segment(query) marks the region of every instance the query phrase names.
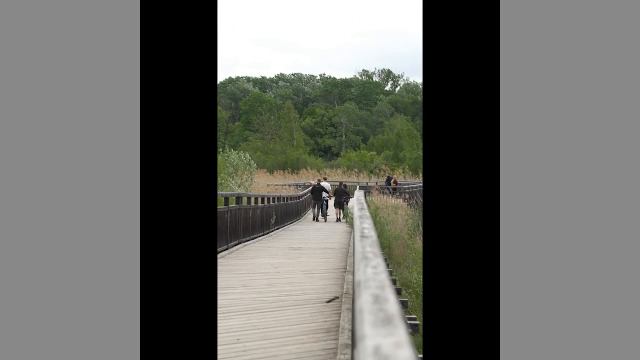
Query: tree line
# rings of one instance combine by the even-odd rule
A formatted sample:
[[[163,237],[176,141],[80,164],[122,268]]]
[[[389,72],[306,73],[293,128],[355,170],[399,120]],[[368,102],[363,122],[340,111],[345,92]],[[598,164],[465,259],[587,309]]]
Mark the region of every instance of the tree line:
[[[217,84],[217,146],[219,150],[234,149],[248,153],[258,167],[269,171],[282,170],[321,169],[327,167],[341,167],[350,170],[379,174],[388,171],[404,170],[416,175],[422,174],[422,134],[423,130],[422,93],[422,82],[415,82],[404,76],[384,68],[371,71],[364,69],[350,78],[337,78],[323,74],[315,75],[297,73],[291,74],[278,74],[273,77],[230,77]]]

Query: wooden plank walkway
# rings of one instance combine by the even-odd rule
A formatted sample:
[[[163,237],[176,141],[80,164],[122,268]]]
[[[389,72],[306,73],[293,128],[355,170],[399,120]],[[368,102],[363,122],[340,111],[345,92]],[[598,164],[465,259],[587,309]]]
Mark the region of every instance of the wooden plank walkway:
[[[218,279],[218,306],[217,353],[218,359],[336,359],[337,355],[343,292],[348,253],[352,230],[345,222],[335,222],[336,218],[332,200],[330,200],[328,221],[313,222],[311,210],[299,221],[289,226],[218,255],[217,265]]]

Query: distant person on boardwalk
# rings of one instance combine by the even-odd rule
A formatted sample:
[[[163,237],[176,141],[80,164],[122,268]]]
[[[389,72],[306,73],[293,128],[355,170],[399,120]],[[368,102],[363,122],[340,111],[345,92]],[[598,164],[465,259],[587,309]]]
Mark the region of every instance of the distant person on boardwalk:
[[[326,223],[327,220],[326,218],[328,215],[328,201],[331,197],[332,196],[331,191],[331,187],[329,183],[327,182],[327,178],[328,177],[324,176],[321,185],[324,186],[328,193],[328,195],[322,194],[323,196],[323,209],[322,207],[323,212],[322,216],[324,217]]]
[[[343,181],[340,181],[338,186],[334,192],[334,204],[335,212],[337,217],[336,222],[341,222],[342,211],[344,211],[344,199],[350,197],[350,195],[346,189],[346,184],[343,185]]]
[[[390,193],[391,193],[392,176],[388,175],[385,181],[386,191]]]
[[[325,187],[321,185],[321,179],[317,179],[317,183],[311,188],[312,204],[312,210],[313,220],[311,221],[319,222],[319,215],[322,203],[323,203],[323,194],[328,192]],[[325,221],[326,223],[326,216]]]
[[[397,187],[399,183],[397,178],[398,177],[394,175],[393,177],[393,181],[392,182],[394,186],[392,189],[392,193],[395,194],[397,191]]]

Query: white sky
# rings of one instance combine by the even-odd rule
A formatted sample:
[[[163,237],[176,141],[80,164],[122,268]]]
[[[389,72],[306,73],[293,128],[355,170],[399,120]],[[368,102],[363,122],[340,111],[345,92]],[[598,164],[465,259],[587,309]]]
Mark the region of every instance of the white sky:
[[[422,0],[324,0],[320,1],[300,0],[218,0],[218,82],[233,76],[261,76],[272,77],[279,73],[299,73],[317,75],[323,73],[341,78],[354,76],[362,69],[389,68],[395,73],[403,73],[413,81],[422,81]]]

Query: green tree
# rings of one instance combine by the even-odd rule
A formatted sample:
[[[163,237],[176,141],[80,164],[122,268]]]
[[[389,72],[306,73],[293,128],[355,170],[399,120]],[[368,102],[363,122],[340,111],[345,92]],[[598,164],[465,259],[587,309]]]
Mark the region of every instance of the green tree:
[[[380,156],[374,152],[363,149],[357,150],[347,150],[338,161],[338,165],[350,171],[365,172],[374,176],[382,176],[384,171],[384,164],[381,160]]]
[[[309,152],[311,156],[318,157],[327,160],[331,160],[337,158],[339,154],[338,132],[333,119],[333,112],[328,104],[314,104],[305,110],[302,116],[302,129],[304,133],[310,140],[310,147]]]
[[[224,111],[219,105],[217,111],[217,146],[219,150],[225,147],[225,144],[223,143],[223,139],[225,135],[225,131],[227,130],[228,122],[227,124],[228,116],[228,112]]]
[[[270,98],[263,93],[257,90],[252,92],[240,103],[241,111],[241,122],[244,130],[248,136],[252,136],[262,138],[266,140],[271,140],[275,139],[277,131],[276,108],[276,103],[274,99]]]
[[[398,169],[405,168],[415,175],[419,175],[422,171],[422,143],[420,135],[417,131],[411,124],[410,120],[406,116],[400,115],[394,115],[385,126],[383,134],[372,137],[366,146],[369,151],[375,151],[383,160],[390,169]]]
[[[218,93],[218,106],[226,112],[226,115],[223,120],[222,131],[220,136],[221,140],[222,148],[228,145],[234,146],[238,144],[228,144],[228,138],[235,135],[230,135],[230,131],[234,124],[238,123],[240,118],[240,102],[248,96],[251,92],[255,90],[251,83],[247,79],[246,77],[231,77],[233,78],[228,78],[219,83],[217,87]],[[221,121],[220,116],[217,121]]]
[[[366,126],[366,114],[360,111],[357,105],[353,102],[349,101],[333,110],[333,121],[338,131],[340,138],[338,142],[340,146],[339,151],[340,155],[344,154],[345,150],[351,149],[354,150],[359,148],[363,143],[363,136],[368,138],[370,131],[370,127]]]
[[[284,109],[279,114],[282,130],[282,145],[288,148],[298,150],[306,150],[301,124],[300,118],[291,101],[287,101],[284,105]]]
[[[371,113],[371,121],[372,135],[377,135],[381,134],[384,130],[385,125],[391,118],[396,112],[394,108],[388,103],[384,97],[380,97],[375,107]]]
[[[408,81],[404,83],[403,83],[401,87],[399,89],[397,93],[400,95],[411,95],[419,98],[421,102],[422,100],[423,93],[422,82]]]
[[[296,110],[300,115],[312,103],[314,94],[318,88],[320,83],[316,76],[312,75],[306,75],[298,73],[290,74],[290,83],[293,96],[292,101]]]
[[[249,80],[255,89],[259,90],[260,91],[265,94],[269,93],[274,89],[275,85],[275,80],[274,78],[270,78],[263,76],[259,77],[253,77]]]
[[[269,169],[297,169],[306,166],[317,167],[323,161],[335,164],[337,159],[349,153],[353,163],[368,158],[362,151],[375,152],[378,162],[390,166],[418,168],[416,164],[421,157],[421,150],[412,152],[404,148],[396,149],[397,141],[388,142],[390,133],[396,135],[391,124],[398,121],[396,117],[402,114],[409,122],[411,127],[422,137],[422,83],[415,82],[386,68],[372,70],[363,69],[351,78],[336,78],[325,74],[311,75],[298,73],[288,74],[281,73],[271,77],[230,77],[218,83],[217,112],[217,142],[219,148],[229,147],[247,152],[259,167]]]
[[[411,118],[412,123],[416,129],[422,136],[423,132],[423,89],[422,82],[409,81],[402,85],[402,86],[398,91],[398,95],[405,96],[404,104],[397,104],[395,105],[402,110],[400,111]]]
[[[403,73],[399,74],[395,74],[392,70],[385,68],[380,69],[374,69],[374,79],[382,84],[385,90],[387,90],[392,93],[395,93],[398,89],[406,80],[406,79]]]
[[[329,76],[322,79],[321,84],[318,88],[315,95],[316,101],[330,105],[334,107],[337,107],[350,99],[352,95],[352,89],[354,85],[353,81],[349,79],[339,79]]]
[[[362,80],[370,81],[374,81],[375,77],[375,72],[370,71],[365,69],[364,69],[359,72],[358,72],[357,76]]]
[[[287,101],[291,102],[295,99],[293,90],[290,84],[281,82],[272,90],[271,94],[275,101],[278,108],[282,108]]]
[[[414,128],[422,135],[422,99],[416,95],[408,94],[398,94],[400,93],[391,95],[387,99],[388,103],[395,109],[397,113],[407,116],[410,120]]]
[[[308,141],[303,132],[300,118],[291,101],[286,101],[282,110],[278,111],[274,118],[267,116],[270,129],[266,129],[262,123],[253,129],[262,133],[268,132],[270,136],[250,136],[248,142],[242,147],[253,156],[259,166],[271,172],[275,170],[287,170],[298,171],[305,167],[318,168],[318,160],[309,155]],[[274,100],[270,99],[250,96],[244,106],[250,104],[254,113],[261,113],[254,109],[272,108]]]
[[[370,80],[361,80],[357,79],[354,83],[352,90],[353,94],[351,98],[353,102],[357,104],[360,109],[364,111],[371,111],[375,107],[380,96],[383,96],[384,92],[384,88],[382,83],[376,81]]]

